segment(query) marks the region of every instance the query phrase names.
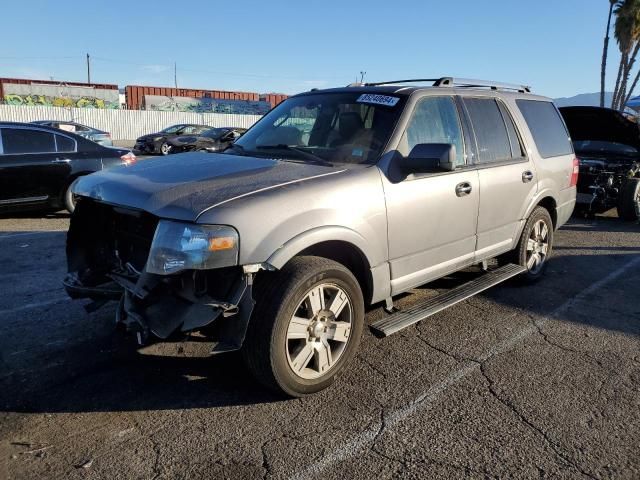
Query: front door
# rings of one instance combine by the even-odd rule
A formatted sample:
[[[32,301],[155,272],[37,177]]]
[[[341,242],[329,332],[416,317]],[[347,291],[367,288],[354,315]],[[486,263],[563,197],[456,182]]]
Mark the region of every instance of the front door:
[[[479,203],[479,179],[477,170],[465,168],[466,159],[465,146],[455,98],[447,96],[425,96],[417,102],[405,132],[397,148],[399,155],[407,156],[416,144],[435,143],[448,143],[456,147],[458,169],[454,171],[411,175],[394,182],[387,176],[383,176],[388,220],[388,237],[392,296],[457,270],[473,262],[476,243],[476,231]]]

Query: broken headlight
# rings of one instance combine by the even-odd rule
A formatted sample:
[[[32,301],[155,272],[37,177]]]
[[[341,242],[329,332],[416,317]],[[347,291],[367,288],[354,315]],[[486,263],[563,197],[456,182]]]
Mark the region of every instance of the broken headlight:
[[[146,267],[147,272],[154,274],[165,275],[171,274],[185,270],[205,270],[236,265],[238,260],[238,246],[239,240],[237,231],[230,226],[202,225],[161,220],[158,225],[153,239]]]

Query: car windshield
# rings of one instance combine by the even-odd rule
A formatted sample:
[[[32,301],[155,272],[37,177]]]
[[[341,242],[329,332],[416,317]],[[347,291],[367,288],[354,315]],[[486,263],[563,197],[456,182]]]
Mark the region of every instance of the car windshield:
[[[218,139],[222,137],[225,134],[229,132],[229,130],[220,128],[215,128],[206,131],[201,135],[203,136],[214,139]]]
[[[175,125],[166,128],[159,133],[175,133],[179,130],[185,126],[183,125]]]
[[[577,152],[605,153],[614,154],[633,155],[638,153],[638,151],[635,147],[615,142],[584,140],[574,142],[574,147]]]
[[[311,163],[348,163],[359,164],[376,162],[390,137],[403,106],[405,99],[399,96],[364,93],[321,93],[304,95],[291,98],[282,103],[264,117],[252,128],[235,142],[235,150],[248,155],[273,157]]]

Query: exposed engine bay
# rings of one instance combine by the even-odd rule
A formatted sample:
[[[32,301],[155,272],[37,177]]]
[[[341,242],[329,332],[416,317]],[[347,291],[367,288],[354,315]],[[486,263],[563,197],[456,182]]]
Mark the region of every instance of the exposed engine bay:
[[[640,130],[637,124],[625,117],[622,113],[610,108],[586,107],[564,107],[560,109],[569,130],[580,165],[576,208],[579,212],[589,216],[616,208],[620,217],[625,220],[636,220],[640,215]]]

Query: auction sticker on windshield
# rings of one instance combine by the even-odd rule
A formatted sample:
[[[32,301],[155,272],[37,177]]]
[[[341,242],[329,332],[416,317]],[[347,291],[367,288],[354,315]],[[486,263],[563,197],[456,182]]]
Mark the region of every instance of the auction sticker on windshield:
[[[357,100],[358,103],[366,103],[383,105],[393,107],[399,102],[399,98],[390,96],[374,94],[362,94]]]

